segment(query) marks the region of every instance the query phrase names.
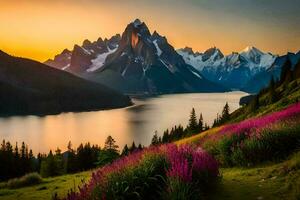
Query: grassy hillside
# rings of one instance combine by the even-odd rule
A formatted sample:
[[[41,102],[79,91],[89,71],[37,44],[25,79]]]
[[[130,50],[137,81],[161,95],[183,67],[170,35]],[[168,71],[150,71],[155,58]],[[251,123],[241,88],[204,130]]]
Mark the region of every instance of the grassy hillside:
[[[296,200],[300,198],[300,155],[298,152],[290,158],[283,162],[279,163],[271,163],[260,166],[249,168],[240,168],[236,167],[232,168],[224,168],[221,170],[222,174],[222,181],[215,191],[210,199],[215,200],[222,199],[226,200],[237,199],[249,200],[258,199],[291,200]]]
[[[284,85],[280,85],[280,86],[276,88],[276,93],[281,96],[277,99],[279,100],[273,103],[270,103],[270,93],[267,91],[263,91],[261,95],[260,93],[259,100],[259,108],[256,110],[251,109],[251,105],[246,105],[235,111],[231,114],[231,119],[228,123],[236,122],[252,117],[262,116],[262,115],[284,109],[285,108],[291,104],[295,103],[300,101],[300,78],[289,83]]]
[[[52,198],[52,196],[56,193],[61,197],[65,196],[70,189],[77,188],[78,185],[81,185],[82,181],[83,180],[87,181],[90,177],[91,173],[92,172],[88,171],[87,172],[77,173],[78,174],[67,175],[51,178],[47,178],[43,179],[42,183],[34,186],[25,187],[18,189],[10,189],[6,187],[5,183],[0,183],[0,200],[14,200],[18,199],[23,200],[38,200],[43,199],[47,200]]]
[[[260,166],[248,168],[235,167],[233,168],[221,168],[222,180],[210,197],[206,199],[217,200],[222,199],[226,200],[237,199],[253,200],[262,197],[262,199],[287,200],[300,199],[300,155],[299,153],[292,156],[285,161],[280,163],[270,163]],[[3,183],[0,184],[0,200],[13,200],[18,199],[23,200],[46,199],[51,199],[51,197],[56,191],[60,197],[61,197],[66,195],[68,190],[74,188],[74,182],[76,186],[81,183],[82,179],[86,180],[89,179],[91,172],[84,172],[76,174],[44,179],[42,183],[38,185],[16,189],[11,189],[3,188]]]

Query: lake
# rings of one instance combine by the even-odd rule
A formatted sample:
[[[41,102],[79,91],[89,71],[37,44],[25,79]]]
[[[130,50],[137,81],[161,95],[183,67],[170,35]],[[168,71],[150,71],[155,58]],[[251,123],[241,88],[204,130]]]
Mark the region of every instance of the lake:
[[[20,144],[23,140],[35,153],[40,152],[47,153],[50,149],[54,150],[58,147],[65,151],[70,140],[75,148],[81,143],[89,142],[93,144],[103,145],[107,136],[110,135],[115,139],[121,150],[125,144],[132,144],[132,140],[137,144],[149,145],[155,130],[160,135],[168,128],[180,124],[186,127],[192,107],[194,107],[198,117],[202,112],[205,123],[206,121],[210,126],[218,113],[221,113],[222,109],[227,101],[232,112],[239,107],[239,98],[248,94],[241,92],[229,92],[227,93],[204,93],[182,94],[163,95],[155,97],[140,99],[133,99],[135,105],[127,108],[91,112],[71,113],[64,113],[57,115],[51,115],[42,117],[34,116],[23,116],[4,118],[0,118],[0,139],[4,139],[10,141],[14,145],[16,141]]]

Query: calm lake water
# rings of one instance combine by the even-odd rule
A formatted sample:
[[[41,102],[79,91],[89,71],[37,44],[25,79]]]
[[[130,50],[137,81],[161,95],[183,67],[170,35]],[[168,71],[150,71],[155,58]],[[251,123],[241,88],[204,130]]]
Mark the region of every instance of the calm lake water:
[[[102,146],[108,134],[113,136],[121,150],[126,143],[131,144],[134,140],[136,144],[140,143],[144,145],[149,145],[155,130],[160,135],[168,128],[180,124],[186,126],[191,109],[194,107],[198,116],[202,112],[205,122],[211,125],[217,114],[220,112],[227,101],[232,111],[239,107],[239,98],[248,94],[241,92],[230,92],[228,93],[204,93],[184,94],[164,95],[156,97],[143,99],[133,99],[135,106],[126,108],[102,111],[75,113],[66,113],[41,117],[33,116],[0,118],[0,139],[4,139],[13,143],[17,142],[20,144],[23,140],[35,153],[40,152],[47,152],[51,149],[53,150],[58,147],[64,151],[67,147],[68,141],[72,141],[73,147],[77,147],[81,143],[88,142]]]

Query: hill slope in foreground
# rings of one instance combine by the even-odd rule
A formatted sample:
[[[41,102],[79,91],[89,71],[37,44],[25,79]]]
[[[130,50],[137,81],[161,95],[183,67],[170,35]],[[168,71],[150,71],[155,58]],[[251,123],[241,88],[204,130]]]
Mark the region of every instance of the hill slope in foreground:
[[[211,196],[207,199],[217,200],[222,199],[226,200],[239,199],[251,200],[256,199],[296,199],[297,195],[299,195],[300,171],[299,167],[300,165],[300,155],[299,152],[284,162],[273,164],[272,163],[250,168],[243,168],[239,167],[231,168],[221,168],[222,181],[215,189]],[[75,188],[80,185],[82,180],[87,181],[93,172],[90,171],[80,173],[44,179],[42,183],[38,185],[19,189],[7,189],[0,185],[0,199],[7,200],[23,199],[24,200],[32,200],[49,199],[56,193],[60,196],[66,196],[69,190]],[[284,168],[291,169],[289,173],[284,171]]]

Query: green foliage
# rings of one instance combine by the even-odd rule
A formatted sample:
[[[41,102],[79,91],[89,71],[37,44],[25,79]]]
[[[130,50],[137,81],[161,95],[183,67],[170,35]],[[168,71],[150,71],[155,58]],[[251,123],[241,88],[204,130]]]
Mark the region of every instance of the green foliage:
[[[228,103],[227,101],[223,109],[222,114],[222,120],[226,122],[228,120],[230,116],[230,109]]]
[[[191,132],[196,132],[200,131],[198,129],[198,124],[195,110],[196,109],[192,108],[192,112],[191,110],[189,121],[188,128]]]
[[[204,125],[202,113],[201,113],[199,118],[198,127],[198,131],[201,132],[204,130]]]
[[[259,104],[259,95],[255,95],[253,99],[251,101],[249,106],[249,110],[250,112],[254,112],[258,110],[260,105]]]
[[[98,155],[100,151],[100,147],[93,145],[92,147],[89,142],[84,145],[82,143],[77,149],[76,160],[77,158],[77,169],[78,171],[82,171],[94,168],[97,166],[96,163],[98,160]]]
[[[64,174],[64,170],[63,172],[64,167],[62,157],[60,153],[58,151],[54,156],[51,150],[50,152],[45,160],[43,160],[41,164],[41,168],[40,173],[42,177],[51,177],[60,175]]]
[[[181,125],[176,125],[169,130],[170,129],[164,130],[162,138],[158,136],[157,132],[156,131],[154,135],[151,143],[152,145],[163,144],[179,140],[183,138],[191,136],[200,133],[205,130],[206,130],[210,129],[206,122],[204,125],[204,123],[202,113],[200,114],[199,119],[200,120],[197,120],[196,113],[194,108],[193,107],[190,116],[188,125],[185,128]]]
[[[213,127],[215,127],[223,124],[229,120],[230,118],[230,108],[228,104],[228,103],[227,101],[224,107],[223,108],[221,117],[218,113],[217,116],[217,118],[215,119],[213,123]]]
[[[296,102],[299,102],[300,98],[300,80],[299,78],[295,80],[294,80],[289,83],[287,82],[283,84],[280,84],[280,82],[275,82],[274,80],[275,91],[274,89],[275,98],[270,95],[270,86],[260,91],[258,95],[259,95],[259,108],[255,111],[251,108],[252,104],[249,104],[240,108],[232,113],[231,113],[229,122],[238,122],[248,118],[262,115],[276,111],[281,110],[292,104]],[[299,66],[299,70],[300,72],[300,68]]]
[[[159,142],[159,138],[156,130],[155,133],[153,136],[152,140],[151,141],[151,145],[157,145],[161,142]]]
[[[20,178],[18,178],[12,179],[7,182],[7,187],[12,189],[13,188],[17,188],[29,186],[38,184],[42,182],[42,180],[41,176],[37,173],[29,173],[31,174],[27,174]]]
[[[130,152],[127,144],[126,144],[123,149],[121,154],[122,156],[126,156],[129,155]]]
[[[279,161],[285,158],[295,151],[300,148],[300,126],[298,125],[294,127],[283,127],[282,129],[276,130],[267,129],[263,130],[259,137],[247,137],[246,134],[235,134],[229,137],[225,137],[219,141],[215,142],[207,143],[204,147],[211,153],[215,155],[217,159],[221,162],[223,166],[246,166],[253,165],[267,161]]]
[[[131,153],[142,150],[144,147],[140,144],[136,147],[134,140],[133,142],[130,148],[129,148],[127,144],[125,145],[122,151],[121,156],[126,156],[130,154]]]
[[[276,84],[273,77],[272,77],[268,88],[269,92],[269,104],[275,103],[280,98],[278,93],[276,89]]]
[[[164,156],[156,154],[149,154],[143,158],[143,160],[137,167],[131,168],[126,169],[119,173],[113,173],[108,176],[107,186],[105,191],[99,187],[93,192],[93,196],[96,197],[103,196],[105,193],[106,199],[110,200],[119,199],[140,199],[145,196],[148,199],[159,199],[160,194],[164,188],[166,183],[165,180],[166,178],[161,175],[165,174],[165,170],[167,162]]]
[[[135,143],[134,140],[130,148],[129,149],[130,152],[134,152],[137,148]]]
[[[293,77],[292,70],[292,64],[290,60],[291,59],[287,59],[283,66],[281,70],[280,81],[281,84],[284,83],[292,81]]]
[[[110,149],[108,150],[102,150],[99,152],[98,159],[96,163],[97,166],[102,166],[106,164],[108,164],[120,157],[119,153],[114,150]]]
[[[216,145],[214,148],[214,150],[216,151],[212,152],[221,163],[222,165],[227,166],[231,166],[234,164],[232,160],[232,154],[235,150],[241,143],[242,141],[246,139],[246,138],[245,134],[235,134],[230,137],[225,137],[216,143]],[[210,149],[209,149],[210,151],[212,150]]]
[[[113,137],[109,135],[106,140],[105,143],[104,149],[110,151],[114,151],[118,153],[118,145],[116,145],[116,141],[112,138]]]
[[[300,126],[296,127],[288,128],[281,130],[276,130],[274,131],[266,130],[262,133],[260,138],[253,138],[249,139],[244,142],[244,146],[241,148],[244,158],[248,163],[252,165],[263,162],[268,160],[273,161],[278,161],[285,158],[293,152],[300,148]],[[243,165],[239,160],[234,160],[234,163],[238,164]]]
[[[0,149],[0,181],[5,180],[16,177],[19,177],[28,173],[35,171],[37,171],[39,167],[39,162],[35,159],[33,155],[32,150],[29,150],[27,145],[23,142],[20,149],[19,148],[17,142],[14,148],[13,147],[10,142],[5,142],[7,141],[3,140]]]
[[[191,200],[195,199],[199,200],[199,190],[196,189],[198,188],[193,188],[192,185],[185,183],[177,179],[174,178],[169,181],[169,186],[168,191],[165,195],[164,199],[175,200],[182,200],[187,199]]]

